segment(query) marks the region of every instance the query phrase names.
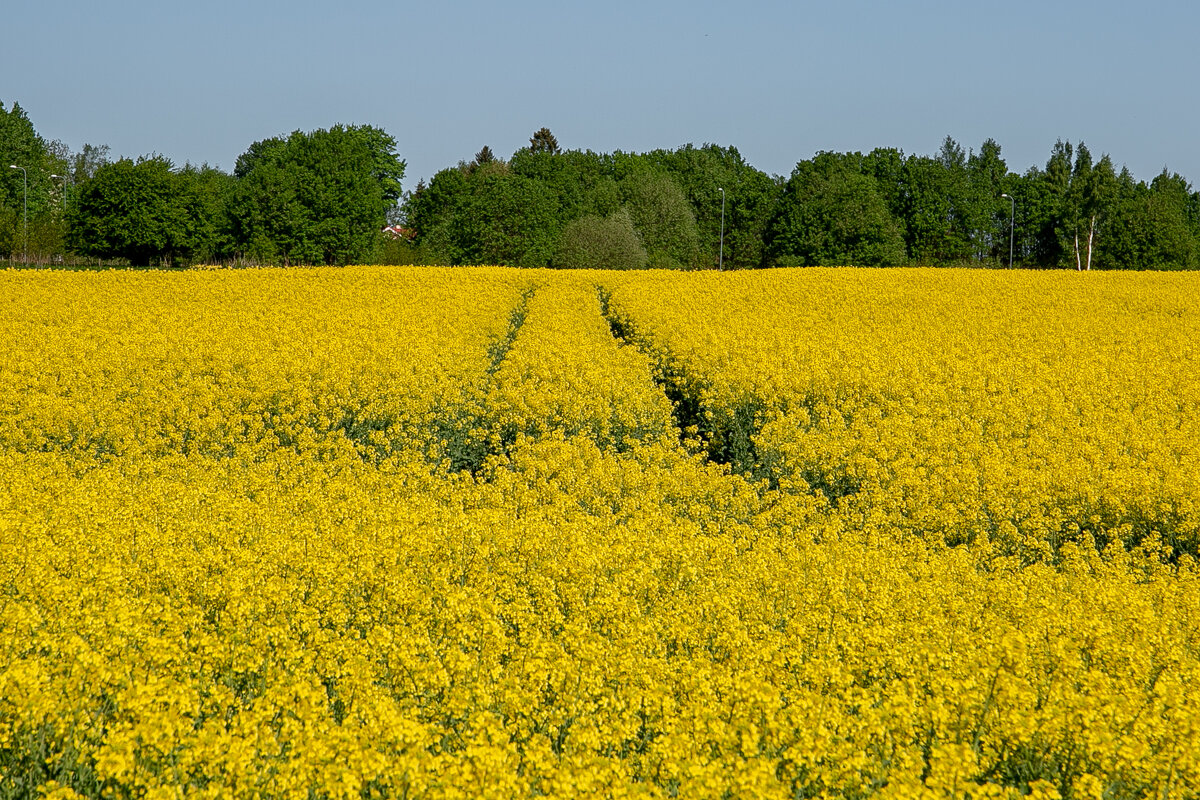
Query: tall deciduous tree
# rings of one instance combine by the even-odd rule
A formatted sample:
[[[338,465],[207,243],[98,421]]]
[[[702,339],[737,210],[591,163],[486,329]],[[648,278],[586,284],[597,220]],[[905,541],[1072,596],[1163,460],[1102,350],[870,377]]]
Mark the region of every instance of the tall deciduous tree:
[[[422,181],[406,199],[404,208],[407,225],[415,232],[417,242],[435,261],[450,265],[464,263],[465,254],[471,247],[464,240],[464,230],[457,224],[470,200],[468,189],[468,169],[451,167],[439,171],[427,185]]]
[[[1051,228],[1057,239],[1058,262],[1069,263],[1079,271],[1090,270],[1097,238],[1116,194],[1118,180],[1110,158],[1106,155],[1096,163],[1087,147],[1082,141],[1077,146],[1059,139],[1054,146],[1044,172],[1031,176],[1041,182],[1039,215],[1042,220],[1043,238],[1048,238]],[[1049,257],[1051,249],[1047,244],[1042,247]]]
[[[1010,181],[1006,164],[1002,158],[1000,144],[989,138],[984,141],[978,153],[970,153],[967,164],[968,181],[970,192],[970,218],[972,225],[971,237],[974,247],[974,258],[979,261],[1002,261],[1008,255],[1010,203],[999,196],[1011,187],[1007,185]]]
[[[1189,184],[1180,176],[1165,170],[1149,184],[1135,182],[1126,169],[1117,178],[1117,199],[1113,202],[1105,237],[1097,244],[1101,268],[1146,269],[1200,269],[1200,231],[1194,221],[1191,210],[1200,194],[1193,193]]]
[[[537,181],[554,195],[558,204],[557,217],[561,225],[588,214],[607,216],[619,207],[619,199],[616,195],[610,160],[590,151],[572,151],[553,153],[547,150],[534,151],[528,147],[514,153],[509,163],[513,173]]]
[[[229,214],[236,182],[232,175],[207,165],[196,167],[189,164],[180,170],[180,178],[183,185],[182,200],[185,205],[185,217],[190,248],[189,256],[190,260],[210,263],[225,261],[234,257],[238,248],[233,236],[233,226]]]
[[[678,184],[664,171],[641,169],[626,177],[620,184],[625,206],[647,252],[651,267],[666,268],[690,267],[695,266],[699,252],[699,237],[696,223],[691,207]]]
[[[936,157],[910,156],[904,161],[903,174],[905,212],[903,216],[907,248],[912,259],[922,264],[950,264],[971,261],[976,255],[975,235],[980,227],[981,210],[971,184],[967,155],[960,145],[950,137],[946,137]]]
[[[767,230],[767,253],[772,263],[779,265],[841,265],[886,266],[904,263],[906,253],[900,227],[890,213],[873,179],[858,171],[841,156],[833,153],[820,153],[813,160],[799,163],[786,185]]]
[[[1109,155],[1102,156],[1101,160],[1093,164],[1090,152],[1081,141],[1076,153],[1076,160],[1072,173],[1067,206],[1069,217],[1066,221],[1072,229],[1072,245],[1077,269],[1090,271],[1093,261],[1093,254],[1099,229],[1108,212],[1116,186],[1116,176]]]
[[[516,172],[505,162],[497,160],[486,164],[463,164],[439,171],[427,187],[422,187],[409,198],[405,208],[409,225],[416,232],[418,244],[438,261],[449,264],[485,264],[530,267],[548,267],[558,249],[558,237],[561,230],[557,197],[545,183]]]
[[[875,180],[877,188],[889,211],[898,224],[905,239],[907,251],[909,242],[907,215],[911,206],[909,192],[906,182],[906,157],[902,150],[892,148],[876,148],[862,158],[858,169]]]
[[[48,177],[54,170],[51,165],[47,144],[37,132],[22,107],[15,101],[8,111],[0,101],[0,253],[6,256],[23,251],[30,234],[36,239],[37,222],[50,210],[53,187]],[[24,169],[11,169],[9,165],[16,165]],[[29,220],[33,221],[32,228],[26,224]]]
[[[455,223],[465,235],[461,263],[532,267],[547,267],[556,253],[560,230],[555,199],[552,193],[542,184],[506,170],[482,171],[473,176],[467,201]]]
[[[235,237],[249,256],[263,260],[299,263],[344,264],[369,258],[380,230],[400,195],[405,162],[398,157],[394,138],[374,126],[335,126],[331,128],[255,142],[238,160],[235,173],[239,180],[232,202]]]
[[[570,268],[615,269],[619,270],[638,269],[647,266],[648,257],[627,210],[622,209],[606,217],[588,215],[568,223],[563,232],[559,254],[556,261],[559,266]]]
[[[764,265],[763,234],[783,182],[747,164],[736,148],[706,144],[700,147],[689,144],[672,151],[657,150],[642,157],[656,168],[664,168],[680,187],[691,206],[696,222],[703,266],[717,266],[722,238],[722,218],[721,189],[725,196],[724,233],[724,263],[727,268],[754,268]]]
[[[109,153],[110,149],[108,145],[94,145],[85,143],[81,151],[72,155],[70,159],[71,181],[75,184],[79,184],[94,177],[98,169],[109,162]]]
[[[207,205],[199,194],[194,171],[178,173],[167,159],[156,156],[137,160],[124,159],[101,166],[92,179],[81,186],[69,213],[72,244],[76,252],[104,258],[125,258],[138,267],[157,261],[175,264],[189,259],[203,246],[204,230],[212,222],[205,218]]]

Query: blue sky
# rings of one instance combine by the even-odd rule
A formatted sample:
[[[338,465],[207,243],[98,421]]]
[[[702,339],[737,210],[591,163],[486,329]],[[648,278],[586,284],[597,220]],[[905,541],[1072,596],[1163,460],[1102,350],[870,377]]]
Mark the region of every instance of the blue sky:
[[[0,33],[0,101],[21,103],[42,135],[78,150],[86,143],[110,145],[112,157],[160,153],[181,164],[205,162],[231,171],[238,155],[257,139],[341,123],[374,125],[392,133],[407,164],[406,188],[488,145],[503,158],[526,144],[534,129],[548,125],[564,148],[639,151],[710,142],[736,146],[751,165],[782,176],[815,152],[897,147],[909,153],[933,154],[948,134],[969,150],[993,137],[1014,172],[1044,164],[1056,139],[1086,142],[1095,156],[1105,153],[1146,181],[1167,167],[1200,185],[1200,61],[1196,56],[1200,2],[953,1],[949,0],[727,3],[650,0],[579,4],[543,1],[410,3],[373,0],[280,4],[249,0],[202,2],[42,0],[9,4]]]

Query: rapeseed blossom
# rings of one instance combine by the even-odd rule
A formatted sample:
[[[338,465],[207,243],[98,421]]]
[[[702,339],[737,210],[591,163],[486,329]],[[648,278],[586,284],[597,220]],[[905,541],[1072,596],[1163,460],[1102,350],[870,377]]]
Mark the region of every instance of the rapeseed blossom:
[[[1200,474],[1200,281],[1189,275],[813,270],[718,275],[368,267],[192,273],[0,273],[0,638],[0,793],[17,796],[276,797],[1195,797],[1200,791],[1200,594],[1195,566]]]

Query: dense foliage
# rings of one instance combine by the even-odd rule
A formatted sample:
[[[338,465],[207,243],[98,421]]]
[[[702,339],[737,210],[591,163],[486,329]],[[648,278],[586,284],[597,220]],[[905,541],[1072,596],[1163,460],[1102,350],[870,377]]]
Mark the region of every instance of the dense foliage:
[[[156,259],[171,264],[198,259],[219,258],[229,241],[227,237],[226,206],[231,182],[226,174],[211,168],[176,170],[167,159],[156,157],[132,161],[127,158],[100,166],[92,179],[79,186],[69,213],[69,239],[78,253],[105,258],[124,258],[134,265],[148,265]]]
[[[1200,589],[1196,558],[1200,543],[1200,283],[1196,276],[867,269],[705,273],[351,267],[346,269],[0,274],[0,707],[0,797],[462,797],[1195,798],[1200,792]]]
[[[405,163],[395,154],[396,141],[382,130],[368,126],[334,126],[327,130],[299,132],[254,143],[240,158],[232,175],[208,166],[176,166],[160,155],[109,162],[106,149],[85,145],[82,152],[72,155],[62,144],[44,142],[17,104],[7,113],[0,104],[0,161],[25,167],[29,183],[26,197],[22,171],[7,168],[0,176],[0,257],[24,257],[27,248],[31,261],[62,260],[67,253],[103,260],[118,259],[133,265],[207,263],[267,263],[342,264],[372,260],[380,241],[380,232],[399,199]],[[24,233],[28,200],[28,238]]]
[[[250,259],[264,263],[335,264],[355,263],[370,259],[388,211],[399,199],[405,163],[395,156],[395,140],[381,130],[367,126],[339,126],[257,142],[239,158],[234,173],[236,180],[228,210],[234,241],[241,243]]]
[[[35,255],[47,252],[61,252],[63,248],[62,206],[63,184],[51,175],[67,175],[68,162],[53,146],[38,135],[24,110],[16,102],[8,110],[0,100],[0,257],[24,257],[26,253]]]
[[[531,267],[565,267],[600,263],[618,234],[616,210],[628,212],[649,266],[683,268],[797,266],[1006,265],[1089,269],[1188,269],[1200,267],[1200,195],[1180,176],[1166,171],[1149,184],[1135,180],[1127,170],[1116,172],[1108,155],[1095,162],[1085,144],[1056,143],[1046,166],[1018,174],[1009,171],[997,143],[987,139],[976,154],[948,138],[935,156],[909,155],[884,147],[865,154],[824,152],[797,164],[789,179],[773,178],[747,165],[735,149],[709,145],[638,154],[522,149],[506,163],[490,155],[486,165],[476,160],[443,170],[409,196],[403,210],[416,239],[400,260],[444,264],[492,263]],[[506,199],[518,182],[531,203],[514,205]],[[585,254],[578,247],[584,230],[597,249]],[[496,191],[497,175],[505,175],[504,191]],[[629,264],[630,247],[622,245],[623,264]]]
[[[799,164],[785,187],[767,231],[766,248],[779,265],[850,264],[869,266],[889,266],[905,262],[905,244],[899,225],[887,208],[876,181],[870,177],[847,167],[846,160],[830,154],[821,154],[812,161]]]
[[[529,267],[575,267],[601,263],[615,247],[620,263],[612,267],[646,266],[690,269],[716,267],[722,232],[720,188],[726,191],[724,265],[731,268],[760,267],[764,258],[762,238],[780,183],[746,164],[736,149],[710,145],[641,154],[556,151],[541,144],[516,152],[509,161],[465,162],[439,172],[428,185],[420,184],[407,199],[403,210],[416,239],[405,260],[449,264],[485,263]],[[521,202],[513,203],[507,198],[522,186]],[[629,242],[627,224],[631,224],[637,243]]]
[[[1020,266],[1046,268],[1159,270],[1200,268],[1200,195],[1184,177],[1165,170],[1147,184],[1103,155],[1096,159],[1084,143],[1056,141],[1044,166],[1012,172],[991,138],[969,152],[948,136],[935,155],[908,154],[886,147],[863,153],[822,152],[798,163],[789,177],[771,176],[747,164],[736,148],[709,144],[640,153],[565,150],[547,127],[533,132],[528,145],[504,160],[485,144],[471,160],[444,169],[403,196],[400,183],[405,167],[391,135],[370,126],[339,126],[256,141],[243,153],[231,175],[206,166],[178,168],[157,156],[106,164],[106,149],[86,145],[78,155],[39,137],[22,109],[16,104],[8,112],[0,104],[0,161],[24,166],[30,182],[26,193],[20,170],[0,173],[0,257],[58,260],[70,254],[135,263],[347,264],[362,263],[700,269],[830,265]],[[380,233],[390,222],[396,239]]]

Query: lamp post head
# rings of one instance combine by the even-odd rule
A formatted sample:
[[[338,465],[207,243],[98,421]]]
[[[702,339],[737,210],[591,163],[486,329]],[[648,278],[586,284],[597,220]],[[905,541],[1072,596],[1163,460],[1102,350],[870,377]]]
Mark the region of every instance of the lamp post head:
[[[1006,193],[1002,193],[1000,196],[1000,197],[1004,198],[1013,199]]]

